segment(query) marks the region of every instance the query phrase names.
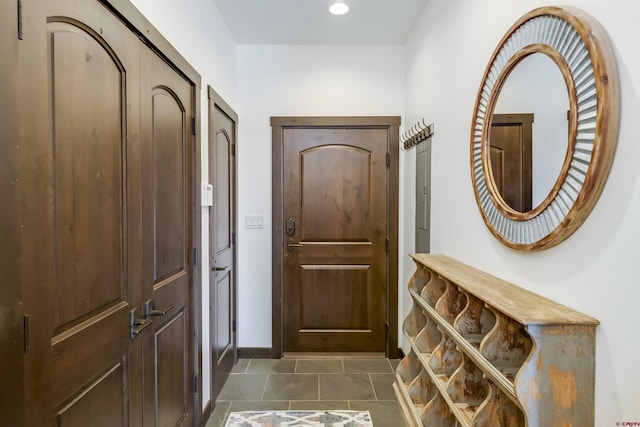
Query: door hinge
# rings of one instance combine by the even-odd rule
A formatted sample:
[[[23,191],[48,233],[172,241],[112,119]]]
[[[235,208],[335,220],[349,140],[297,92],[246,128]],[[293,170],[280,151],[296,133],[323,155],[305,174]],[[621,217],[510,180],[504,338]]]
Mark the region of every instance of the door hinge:
[[[194,380],[193,387],[194,393],[198,393],[199,392],[198,379],[198,374],[194,375]]]
[[[388,342],[389,337],[390,325],[387,321],[385,324],[385,342]]]
[[[232,325],[232,332],[236,332],[236,320],[233,320]]]
[[[236,233],[234,232],[232,232],[231,239],[232,245],[235,245],[236,243]]]
[[[235,157],[236,155],[236,144],[231,144],[231,156]]]
[[[198,249],[196,248],[194,248],[193,253],[193,265],[198,265]]]
[[[390,153],[386,153],[386,166],[389,167],[390,167],[390,161],[391,163],[390,157]]]
[[[196,118],[194,117],[192,117],[192,135],[196,135],[197,134],[196,127]]]
[[[390,241],[387,237],[385,240],[385,251],[388,252],[389,252],[390,245]]]
[[[23,318],[23,323],[24,333],[23,337],[24,343],[24,353],[28,355],[30,348],[29,326],[29,315],[24,315]]]
[[[17,35],[19,40],[23,40],[23,33],[22,12],[22,0],[17,0]]]

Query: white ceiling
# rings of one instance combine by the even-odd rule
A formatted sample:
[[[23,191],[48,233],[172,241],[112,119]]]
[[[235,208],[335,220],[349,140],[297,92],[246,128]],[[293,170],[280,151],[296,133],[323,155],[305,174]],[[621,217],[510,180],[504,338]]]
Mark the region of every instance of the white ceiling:
[[[327,10],[333,0],[215,0],[222,16],[226,22],[237,44],[370,44],[374,45],[395,44],[404,44],[427,0],[343,0],[350,8],[350,12],[342,16],[333,16]]]

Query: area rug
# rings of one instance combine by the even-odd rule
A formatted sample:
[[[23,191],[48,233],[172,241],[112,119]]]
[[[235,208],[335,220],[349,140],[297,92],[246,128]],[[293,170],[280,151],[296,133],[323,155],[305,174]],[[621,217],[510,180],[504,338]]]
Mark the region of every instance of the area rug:
[[[225,427],[338,427],[373,427],[370,415],[368,411],[245,411],[243,412],[231,412]]]

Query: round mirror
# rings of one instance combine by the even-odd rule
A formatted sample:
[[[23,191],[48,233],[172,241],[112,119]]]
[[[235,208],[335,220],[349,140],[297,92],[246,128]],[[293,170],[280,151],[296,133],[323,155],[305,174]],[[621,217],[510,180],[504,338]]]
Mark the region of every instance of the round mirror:
[[[502,39],[486,69],[475,105],[471,136],[471,172],[476,200],[488,229],[504,244],[519,250],[537,250],[552,247],[569,237],[584,221],[595,204],[606,180],[615,149],[619,111],[618,84],[614,58],[604,31],[594,19],[574,8],[544,7],[531,11],[516,22]],[[530,149],[520,148],[511,156],[521,169],[515,176],[508,168],[512,164],[497,143],[499,139],[510,140],[511,136],[499,135],[502,127],[517,121],[510,133],[523,140],[531,133]],[[510,186],[529,173],[531,185],[517,183],[528,195],[514,198],[504,186]],[[547,99],[541,109],[525,103]],[[547,113],[553,114],[551,125],[541,117]],[[567,130],[552,133],[554,128]],[[557,99],[566,98],[566,104]],[[531,89],[540,93],[532,94]]]
[[[500,92],[491,119],[489,138],[489,150],[491,174],[496,189],[502,200],[508,207],[518,212],[527,212],[541,205],[550,194],[559,177],[568,152],[569,106],[569,97],[566,82],[557,64],[548,56],[542,53],[533,53],[520,61],[509,74]]]

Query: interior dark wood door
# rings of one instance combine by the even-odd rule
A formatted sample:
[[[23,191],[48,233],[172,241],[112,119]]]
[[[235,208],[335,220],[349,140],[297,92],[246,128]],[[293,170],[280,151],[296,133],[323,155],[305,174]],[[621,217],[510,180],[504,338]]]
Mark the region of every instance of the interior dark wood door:
[[[284,228],[283,340],[285,352],[314,351],[347,352],[385,352],[385,326],[387,315],[387,255],[385,245],[387,234],[387,153],[388,129],[328,128],[293,128],[283,130],[284,157],[283,162],[284,198],[283,202]]]
[[[193,219],[191,215],[194,190],[192,143],[193,92],[192,85],[149,49],[142,48],[140,53],[141,69],[141,96],[142,188],[142,218],[143,240],[144,267],[143,291],[145,302],[145,313],[153,323],[145,332],[142,352],[144,383],[144,426],[172,426],[192,425],[193,391],[193,361],[189,356],[193,338],[189,303],[192,286],[191,260]]]
[[[236,361],[237,353],[235,322],[236,318],[236,249],[235,241],[236,223],[235,217],[236,207],[235,185],[236,167],[235,153],[237,114],[209,87],[209,109],[211,128],[209,150],[209,173],[210,181],[213,185],[213,205],[210,210],[210,307],[213,379],[212,400],[218,395]]]
[[[21,108],[31,116],[23,122],[22,149],[22,262],[30,267],[23,270],[25,312],[28,316],[28,347],[25,351],[27,426],[105,426],[126,425],[137,420],[139,415],[130,406],[130,400],[140,387],[139,380],[130,376],[133,361],[129,350],[138,337],[131,337],[130,313],[138,306],[140,295],[135,289],[142,279],[139,224],[140,212],[139,150],[126,136],[137,131],[138,119],[126,105],[137,104],[138,93],[126,82],[138,80],[137,38],[98,2],[59,1],[32,4],[24,9],[26,23],[22,58],[28,62],[29,88],[21,87],[22,98],[29,99]]]
[[[532,132],[533,114],[493,114],[490,136],[490,159],[493,178],[499,193],[509,206],[519,212],[526,212],[532,209]]]

